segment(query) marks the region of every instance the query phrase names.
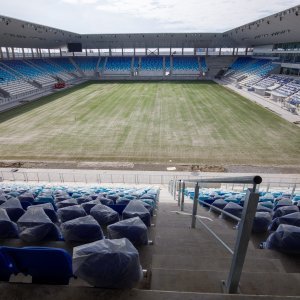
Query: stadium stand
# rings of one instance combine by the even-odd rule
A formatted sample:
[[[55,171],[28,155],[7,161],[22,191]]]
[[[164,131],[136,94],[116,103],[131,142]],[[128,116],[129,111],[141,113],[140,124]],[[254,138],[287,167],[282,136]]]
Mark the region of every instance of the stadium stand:
[[[97,57],[74,57],[73,59],[74,61],[83,73],[88,76],[94,76],[98,62],[99,58]]]
[[[72,64],[69,58],[51,58],[48,60],[54,63],[54,64],[59,66],[66,72],[71,73],[71,75],[76,76],[81,76],[81,75],[77,70],[74,64]]]
[[[24,79],[29,81],[32,82],[37,83],[42,87],[52,86],[53,84],[57,82],[53,77],[35,67],[28,62],[27,61],[19,60],[11,60],[7,61],[3,61],[2,63],[8,67],[11,70],[17,74],[20,74]]]
[[[131,74],[131,70],[132,58],[130,57],[109,57],[107,60],[104,72],[104,74],[119,75],[129,75]]]
[[[273,69],[277,68],[277,65],[272,64],[272,61],[265,59],[255,59],[247,57],[243,57],[237,59],[231,66],[224,76],[228,79],[233,80],[237,82],[241,85],[248,87],[250,87],[254,85],[261,80],[270,73]]]
[[[163,74],[163,57],[161,56],[147,56],[145,57],[141,57],[141,62],[140,75],[144,75],[151,76],[155,75],[162,76]]]
[[[199,74],[200,71],[198,59],[196,56],[189,57],[179,56],[172,56],[173,64],[172,69],[173,67],[173,71],[172,74],[175,75],[186,75]]]

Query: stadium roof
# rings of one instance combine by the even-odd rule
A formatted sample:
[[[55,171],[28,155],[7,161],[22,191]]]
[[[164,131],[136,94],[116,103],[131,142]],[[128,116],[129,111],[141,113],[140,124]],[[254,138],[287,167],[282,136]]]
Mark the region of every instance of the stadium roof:
[[[300,42],[300,6],[291,8],[222,33],[157,33],[123,34],[79,34],[4,16],[0,16],[0,30],[1,46],[31,48],[49,48],[49,49],[66,47],[67,43],[74,42],[78,42],[82,43],[83,48],[93,49],[124,48],[182,48],[202,48],[235,47],[250,47],[280,43],[295,42]]]

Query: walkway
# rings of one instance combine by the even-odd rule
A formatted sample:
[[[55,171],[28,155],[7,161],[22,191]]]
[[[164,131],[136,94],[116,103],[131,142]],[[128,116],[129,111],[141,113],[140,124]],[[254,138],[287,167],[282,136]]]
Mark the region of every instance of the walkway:
[[[226,81],[217,80],[213,80],[223,86],[230,89],[253,102],[262,106],[270,110],[284,119],[292,123],[296,122],[300,122],[300,116],[292,113],[282,108],[278,102],[275,102],[269,99],[267,99],[253,92],[250,92],[243,89],[239,89],[232,84]]]

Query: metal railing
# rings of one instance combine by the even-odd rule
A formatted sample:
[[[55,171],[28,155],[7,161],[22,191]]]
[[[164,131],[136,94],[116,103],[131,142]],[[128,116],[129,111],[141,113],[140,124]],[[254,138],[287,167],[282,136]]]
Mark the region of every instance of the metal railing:
[[[262,182],[262,178],[259,176],[249,176],[245,177],[218,178],[204,179],[182,179],[175,181],[169,182],[169,190],[176,200],[177,196],[178,205],[182,211],[184,208],[184,194],[186,183],[194,183],[195,185],[193,204],[192,215],[191,228],[196,228],[196,220],[209,231],[232,255],[232,260],[229,273],[227,280],[222,281],[225,293],[237,293],[249,242],[253,223],[259,198],[258,187]],[[207,183],[230,183],[247,185],[251,185],[251,188],[248,188],[246,194],[241,219],[223,210],[199,200],[199,192],[200,186]],[[239,222],[238,232],[234,248],[233,250],[206,224],[197,215],[197,209],[200,202],[225,214],[229,217]],[[178,195],[176,195],[176,191],[178,188]]]

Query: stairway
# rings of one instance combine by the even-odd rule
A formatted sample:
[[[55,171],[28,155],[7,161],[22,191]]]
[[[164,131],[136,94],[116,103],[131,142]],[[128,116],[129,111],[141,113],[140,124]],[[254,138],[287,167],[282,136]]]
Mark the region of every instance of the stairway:
[[[160,203],[156,221],[156,233],[153,248],[151,288],[153,290],[185,292],[210,294],[218,299],[217,294],[223,293],[222,281],[227,279],[231,261],[231,255],[201,224],[197,224],[195,229],[191,229],[191,215],[180,215],[174,212],[180,210],[172,195],[167,196],[167,191],[162,190]],[[300,268],[299,259],[294,260],[293,265],[293,259],[274,251],[258,249],[259,242],[257,237],[253,237],[250,241],[240,284],[240,296],[252,295],[287,296],[300,296]],[[210,212],[201,206],[198,210],[198,215],[202,216],[204,221],[233,249],[237,230],[233,228],[236,224],[220,218],[217,214]],[[192,202],[186,199],[185,212],[192,212]]]

